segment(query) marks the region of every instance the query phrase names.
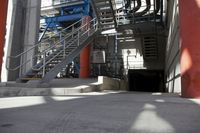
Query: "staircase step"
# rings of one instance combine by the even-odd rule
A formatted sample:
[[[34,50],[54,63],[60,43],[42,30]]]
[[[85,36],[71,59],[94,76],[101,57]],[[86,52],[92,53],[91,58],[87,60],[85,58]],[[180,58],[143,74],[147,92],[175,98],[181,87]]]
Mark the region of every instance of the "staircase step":
[[[109,9],[105,10],[98,10],[99,14],[99,15],[110,14],[112,16],[113,16],[112,11]]]
[[[101,13],[104,12],[111,12],[113,11],[109,8],[101,8],[97,10]]]
[[[105,25],[114,25],[114,22],[108,22],[104,23],[102,23],[100,24],[104,26]]]
[[[47,65],[52,64],[57,64],[61,62],[62,61],[58,62],[51,62],[47,63]]]
[[[106,26],[102,26],[102,29],[112,29],[116,26],[112,25],[108,25]]]
[[[95,0],[96,3],[103,2],[107,2],[108,1],[109,3],[109,0]]]
[[[67,49],[63,50],[63,42],[60,41],[59,38],[56,38],[60,36],[52,36],[53,40],[55,38],[55,44],[51,44],[56,46],[54,47],[56,48],[52,48],[51,47],[45,59],[46,63],[45,70],[42,70],[45,68],[41,68],[41,70],[36,70],[32,69],[28,71],[25,76],[20,79],[25,81],[32,80],[37,80],[42,79],[42,81],[47,82],[48,82],[54,78],[59,71],[62,71],[71,60],[71,59],[75,58],[86,45],[91,42],[93,36],[95,31],[94,32],[92,28],[90,31],[90,34],[86,33],[85,35],[82,35],[82,32],[89,32],[86,30],[84,31],[80,29],[80,27],[76,29],[79,30],[77,29],[81,30],[80,35],[80,44],[81,45],[77,46],[78,41],[77,40],[77,35],[72,33],[67,34],[63,34],[63,38],[68,36],[69,34],[74,35],[73,37],[65,41],[67,43],[65,48]],[[42,57],[43,59],[39,59],[41,60],[35,65],[35,69],[36,68],[42,67],[43,63],[44,58]],[[108,5],[107,7],[102,7],[98,9],[106,11],[110,8]],[[96,0],[100,2],[101,3],[102,2],[109,3],[109,1],[105,0]],[[42,78],[43,71],[45,71],[46,72],[44,76]],[[47,50],[46,48],[50,48],[49,47],[43,47]],[[87,36],[90,35],[89,37]]]
[[[96,7],[98,8],[100,6],[106,5],[110,4],[109,1],[98,1],[100,2],[95,1]]]
[[[104,5],[98,5],[97,10],[108,9],[112,10],[111,9],[111,7],[109,3],[105,3]]]
[[[99,14],[100,19],[106,17],[113,17],[113,14],[111,13],[107,14],[109,13],[105,14]]]
[[[101,21],[113,21],[113,17],[104,17],[106,18],[101,17],[100,20]]]

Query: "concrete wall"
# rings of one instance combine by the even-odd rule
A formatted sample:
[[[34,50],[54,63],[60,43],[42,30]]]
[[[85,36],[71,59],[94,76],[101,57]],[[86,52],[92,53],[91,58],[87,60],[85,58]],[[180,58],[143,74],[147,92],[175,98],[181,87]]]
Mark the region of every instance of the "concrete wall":
[[[9,4],[7,20],[7,28],[6,39],[6,43],[4,47],[4,55],[2,68],[2,72],[1,79],[2,77],[2,82],[11,81],[15,81],[19,76],[19,69],[13,70],[15,71],[8,70],[7,71],[6,66],[10,68],[14,68],[20,65],[21,61],[20,57],[13,59],[15,58],[10,59],[6,57],[11,56],[15,56],[19,54],[25,50],[29,48],[35,44],[38,38],[39,23],[40,17],[40,5],[41,1],[39,0],[9,0]],[[24,67],[23,71],[25,72],[32,64],[27,65],[29,66]],[[30,55],[26,55],[22,58],[27,59],[31,57]]]
[[[144,65],[147,69],[154,70],[164,70],[165,54],[166,40],[166,36],[164,36],[163,32],[159,32],[157,36],[157,49],[158,55],[157,59],[147,60],[144,61]],[[149,36],[151,36],[150,34]]]
[[[123,60],[123,64],[125,73],[127,76],[128,72],[128,69],[145,69],[143,56],[142,49],[142,42],[141,37],[133,37],[133,35],[129,36],[125,35],[124,36],[120,36],[118,37],[119,51],[122,56]]]
[[[9,56],[14,56],[22,52],[23,40],[24,32],[24,28],[23,28],[25,20],[25,11],[26,1],[22,0],[15,0],[11,1],[9,0],[8,8],[7,23],[7,24],[6,43],[4,47],[4,55],[2,69],[2,76],[1,74],[2,82],[3,82],[15,80],[19,75],[19,69],[18,69],[14,71],[9,71],[5,68],[7,67],[12,68],[10,69],[14,68],[20,64],[20,62],[19,58],[14,59],[6,58]]]
[[[37,44],[39,36],[39,31],[40,17],[41,1],[39,0],[27,0],[26,9],[26,16],[24,28],[25,30],[24,40],[23,51],[26,51],[32,47]],[[36,49],[33,49],[23,56],[23,62],[27,62],[25,61],[30,60],[30,62],[25,65],[21,71],[23,76],[23,74],[24,74],[31,69],[34,64],[33,63],[32,57],[34,56],[35,52]]]
[[[126,77],[129,69],[139,69],[160,70],[164,70],[164,61],[165,55],[166,37],[164,36],[158,36],[158,55],[159,55],[157,59],[149,60],[144,60],[143,55],[142,44],[142,40],[143,36],[136,36],[136,37],[132,34],[120,34],[122,35],[112,36],[98,36],[96,39],[94,46],[97,49],[104,49],[106,53],[106,58],[107,66],[105,65],[104,70],[105,69],[107,69],[107,72],[111,73],[114,75],[124,76]],[[151,36],[151,34],[147,35],[145,36]],[[106,67],[110,67],[111,68],[105,68]],[[116,43],[115,39],[116,40],[118,41]],[[109,75],[105,75],[103,76],[107,76]],[[111,63],[110,64],[110,65],[107,64]],[[103,66],[102,63],[101,66]]]
[[[168,92],[179,92],[181,91],[181,87],[180,68],[180,55],[179,36],[179,13],[178,0],[169,0],[168,3],[168,8],[167,17],[168,15],[167,22],[167,28],[169,29],[167,42],[166,53],[165,66],[166,84],[166,88]]]
[[[94,48],[97,49],[101,49],[105,50],[106,54],[106,63],[104,69],[106,69],[108,75],[103,75],[106,76],[112,76],[116,75],[123,76],[127,75],[128,69],[143,68],[144,65],[141,45],[141,38],[136,38],[131,35],[127,36],[125,35],[121,35],[119,36],[98,36],[96,39]],[[131,52],[128,55],[127,51]]]

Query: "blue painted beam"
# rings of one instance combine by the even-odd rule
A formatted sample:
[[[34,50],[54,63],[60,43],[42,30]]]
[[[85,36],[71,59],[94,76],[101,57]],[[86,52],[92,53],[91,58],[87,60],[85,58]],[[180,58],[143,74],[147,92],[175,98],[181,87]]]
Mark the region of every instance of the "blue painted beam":
[[[83,15],[79,13],[79,14],[64,15],[62,16],[49,17],[45,18],[45,22],[48,23],[55,23],[67,21],[71,21],[81,19],[81,18]]]

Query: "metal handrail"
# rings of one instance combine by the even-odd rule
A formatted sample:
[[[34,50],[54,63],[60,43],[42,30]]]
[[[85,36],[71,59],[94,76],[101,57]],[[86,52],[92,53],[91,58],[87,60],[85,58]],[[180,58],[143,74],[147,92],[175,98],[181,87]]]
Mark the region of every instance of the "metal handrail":
[[[53,2],[53,3],[47,6],[41,6],[41,9],[50,7],[60,5],[67,4],[73,2],[79,2],[81,0],[67,0],[63,1],[59,1],[58,3]]]
[[[45,53],[52,49],[54,49],[56,46],[56,44],[61,44],[59,43],[63,41],[67,38],[69,37],[68,36],[66,37],[59,42],[58,42],[54,45],[49,48],[48,48],[39,54],[41,55],[45,55]],[[38,71],[36,70],[39,70],[45,66],[43,65],[45,65],[50,62],[51,60],[52,59],[54,58],[52,58],[50,60],[46,62],[46,64],[44,64],[38,68],[36,68],[38,69],[34,68],[36,66],[32,66],[34,67],[31,69]],[[59,51],[54,57],[58,56],[60,53]],[[71,40],[72,39],[73,39],[72,37],[70,40],[67,41],[70,42]],[[62,51],[62,50],[63,49],[59,50]],[[68,47],[70,46],[69,44]],[[68,44],[67,42],[66,44]],[[73,41],[74,41],[75,40],[73,40]],[[60,48],[60,47],[59,46],[59,48]],[[66,46],[66,48],[67,48],[67,47]]]
[[[15,56],[8,56],[8,58],[17,58],[22,55],[30,51],[38,46],[43,43],[57,35],[58,35],[70,28],[76,25],[77,24],[83,20],[81,19],[76,22],[65,28],[61,31],[57,32],[55,35],[43,40],[44,41],[41,41],[27,50]]]
[[[72,42],[68,45],[67,46],[67,47],[65,45],[65,49],[63,49],[59,50],[59,52],[57,54],[47,61],[46,62],[44,58],[43,61],[44,59],[44,63],[42,60],[43,63],[40,67],[36,69],[37,68],[31,68],[34,70],[38,71],[42,69],[43,69],[43,77],[45,73],[44,74],[45,70],[44,72],[45,67],[48,63],[54,59],[64,51],[64,53],[66,48],[67,48],[73,44]],[[76,42],[80,42],[80,37],[84,35],[84,34],[90,33],[88,32],[92,29],[85,26],[88,26],[88,23],[86,23],[77,30],[78,36],[78,38],[76,39],[72,38],[70,39],[73,39],[73,42],[78,41]],[[98,25],[97,21],[96,20],[96,18],[95,18],[91,20],[90,23],[93,22],[95,22],[93,25],[93,26],[95,30],[96,31],[98,27],[97,25]],[[79,32],[80,34],[83,29],[84,29],[87,28],[87,30],[81,34],[79,36]],[[70,41],[71,40],[67,41],[70,42]],[[78,46],[80,45],[78,44],[77,44]],[[62,42],[61,40],[60,43]],[[88,35],[89,38],[89,34]],[[66,38],[68,38],[67,36]],[[65,40],[64,38],[63,40]],[[67,44],[69,43],[65,43]],[[45,54],[44,55],[45,57]]]
[[[39,70],[43,69],[43,72],[45,72],[44,70],[46,65],[52,60],[62,53],[62,52],[66,52],[64,51],[73,44],[76,40],[79,44],[81,40],[80,39],[83,35],[84,34],[88,33],[88,37],[87,35],[88,38],[91,30],[92,29],[93,29],[97,30],[98,26],[97,26],[98,24],[96,20],[96,18],[95,18],[90,21],[90,22],[85,24],[82,26],[78,28],[73,30],[70,34],[65,35],[64,38],[63,38],[52,45],[52,46],[45,49],[41,52],[37,54],[32,56],[33,57],[29,59],[22,63],[18,66],[14,68],[9,68],[6,66],[8,70],[14,71],[20,69],[20,71],[22,67],[28,63],[32,61],[36,58],[36,60],[39,56],[43,56],[40,60],[39,62],[32,66],[32,70],[40,71]],[[23,55],[26,54],[34,48],[32,48],[31,48],[26,51],[16,56],[12,57],[14,58],[22,57],[21,58],[22,60]],[[47,55],[45,54],[51,50],[55,50],[58,51],[53,57],[52,54],[52,52],[48,57]],[[74,25],[81,21],[82,20],[80,20],[75,23],[71,25]],[[63,30],[70,29],[68,28],[73,26],[71,26],[68,27]],[[62,45],[58,47],[56,46],[60,44]],[[47,61],[46,59],[50,56],[52,57],[50,57]],[[38,64],[41,64],[38,69]],[[63,31],[59,32],[60,34],[64,31],[62,30]],[[38,45],[34,47],[35,48],[39,46]],[[11,57],[9,57],[7,58],[13,58]],[[90,26],[90,27],[87,26],[91,25]],[[55,53],[53,52],[53,53],[54,55]],[[64,45],[63,43],[64,41]],[[77,45],[79,45],[78,43]],[[92,25],[92,28],[91,27]]]
[[[41,41],[27,50],[17,55],[13,56],[7,56],[8,59],[14,58],[15,59],[20,57],[24,55],[30,51],[37,48],[37,47],[41,46],[42,43],[46,42],[56,36],[63,33],[65,31],[71,28],[74,29],[76,28],[72,28],[83,20],[81,19],[79,20],[76,22],[65,28],[61,31],[58,32],[52,36],[48,38],[43,40],[44,41]],[[11,70],[17,70],[19,67],[18,66],[14,68],[9,68],[7,63],[6,68],[6,69]],[[73,31],[72,32],[73,34]]]

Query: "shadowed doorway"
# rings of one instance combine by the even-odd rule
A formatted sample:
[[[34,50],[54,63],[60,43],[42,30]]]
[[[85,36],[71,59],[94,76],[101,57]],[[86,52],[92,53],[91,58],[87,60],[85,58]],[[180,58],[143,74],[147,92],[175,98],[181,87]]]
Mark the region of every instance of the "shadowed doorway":
[[[129,89],[131,91],[135,91],[152,92],[163,92],[164,88],[163,79],[163,71],[159,70],[147,70],[141,69],[143,70],[129,70],[128,73]]]

